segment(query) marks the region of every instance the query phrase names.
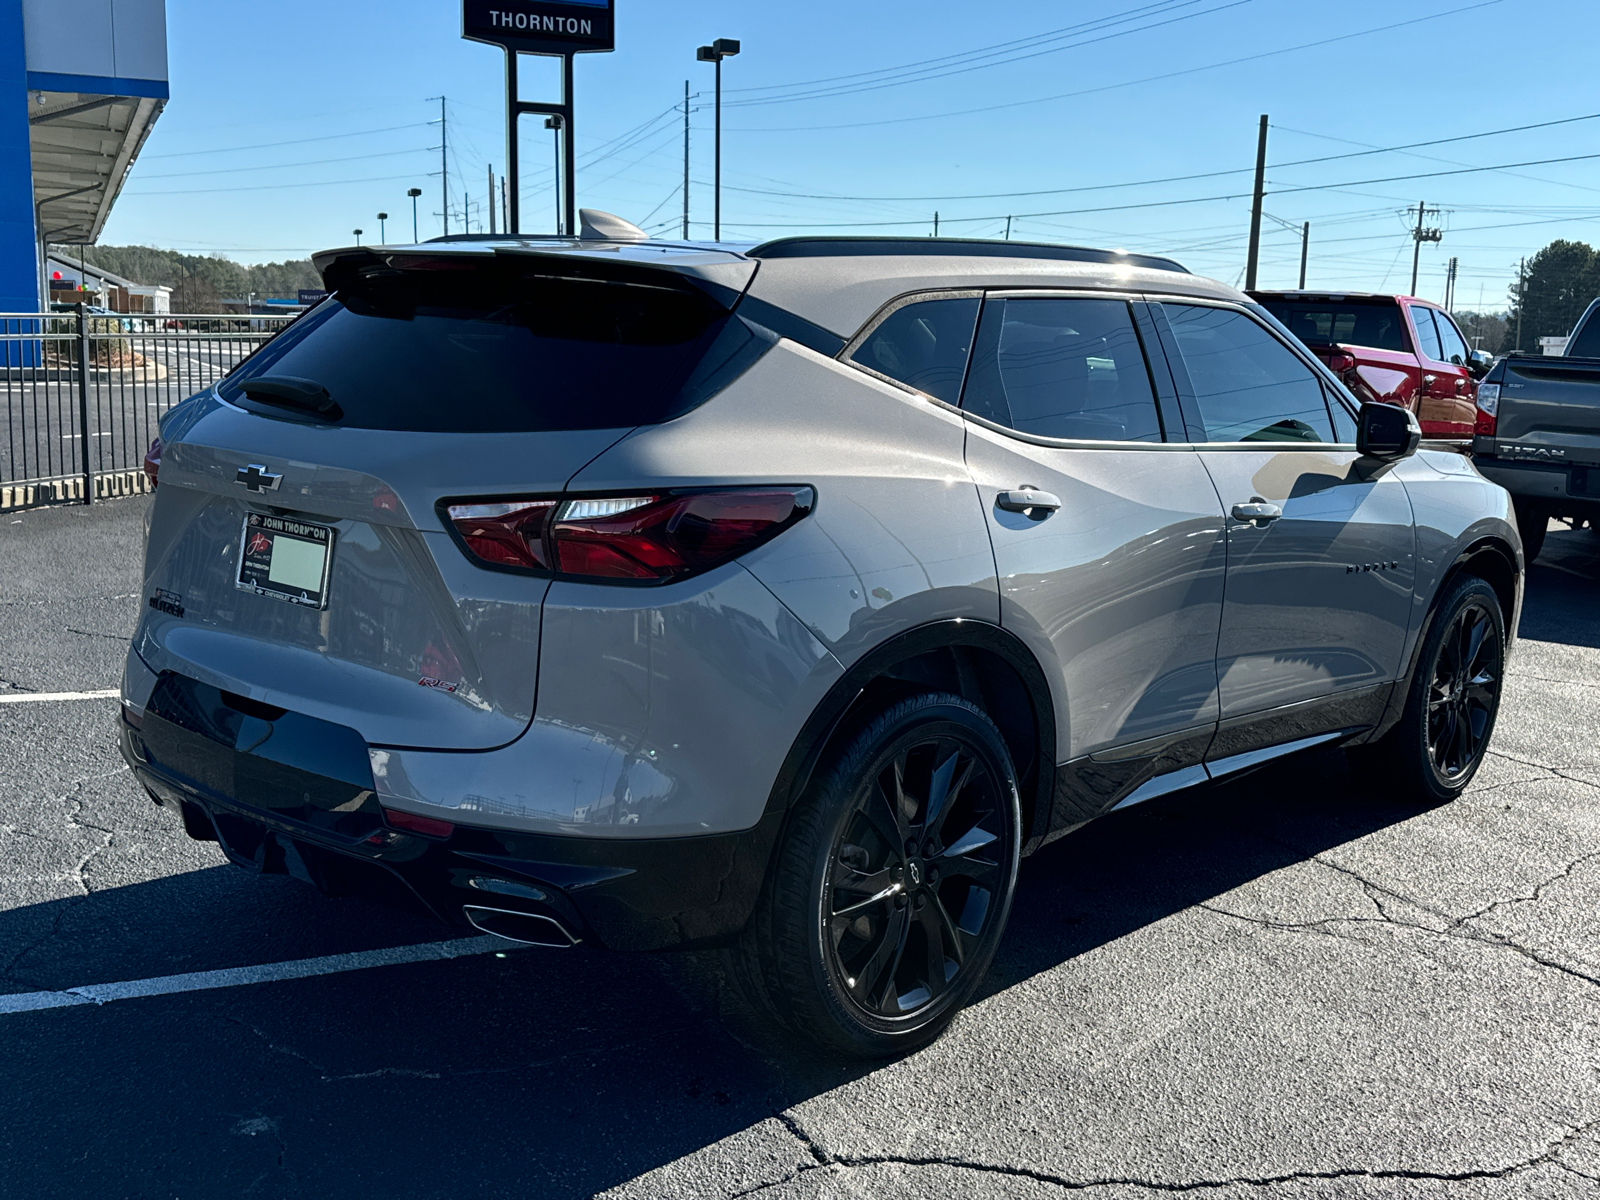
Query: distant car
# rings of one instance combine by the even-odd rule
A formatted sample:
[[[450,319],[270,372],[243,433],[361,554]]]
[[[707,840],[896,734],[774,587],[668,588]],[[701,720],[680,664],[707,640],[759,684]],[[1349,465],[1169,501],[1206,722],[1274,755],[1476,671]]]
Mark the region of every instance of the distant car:
[[[1332,375],[1240,293],[1161,258],[1068,247],[926,239],[788,239],[746,248],[647,241],[638,238],[482,239],[318,254],[332,295],[219,383],[164,417],[139,619],[122,681],[121,751],[152,797],[240,866],[422,909],[450,923],[532,943],[641,949],[726,944],[762,1011],[844,1054],[894,1054],[932,1039],[980,984],[1004,930],[1021,856],[1105,813],[1322,745],[1369,755],[1357,778],[1435,804],[1460,794],[1487,752],[1521,600],[1521,550],[1507,497],[1458,453],[1424,448],[1410,412],[1354,401]]]
[[[1334,292],[1258,290],[1250,294],[1324,362],[1359,400],[1397,404],[1416,413],[1425,438],[1464,441],[1473,437],[1477,380],[1486,373],[1492,360],[1487,353],[1469,350],[1465,339],[1449,314],[1429,301],[1407,296]]]

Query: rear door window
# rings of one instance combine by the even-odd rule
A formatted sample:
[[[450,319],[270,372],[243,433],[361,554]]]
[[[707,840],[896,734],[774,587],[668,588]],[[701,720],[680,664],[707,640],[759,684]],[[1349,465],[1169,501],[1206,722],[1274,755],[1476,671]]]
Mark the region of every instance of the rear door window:
[[[1269,297],[1260,302],[1281,323],[1308,346],[1324,346],[1336,343],[1399,352],[1408,350],[1399,305],[1393,301],[1292,301]]]
[[[218,387],[224,399],[265,415],[294,419],[294,415],[244,397],[242,383],[266,375],[310,380],[325,387],[342,412],[338,426],[425,432],[518,432],[631,427],[671,419],[696,402],[693,377],[739,358],[758,339],[750,328],[692,285],[662,270],[614,275],[535,260],[464,262],[440,257],[433,268],[392,269],[349,280],[330,298],[261,349]]]
[[[1409,309],[1418,340],[1418,354],[1433,361],[1446,361],[1442,356],[1439,334],[1434,323],[1432,311],[1419,305],[1412,305]]]
[[[1285,441],[1332,442],[1336,440],[1320,379],[1309,366],[1248,315],[1231,309],[1166,303],[1162,307],[1167,317],[1209,442]]]
[[[887,316],[849,356],[852,362],[953,405],[958,401],[979,310],[978,296],[927,300],[907,304]]]
[[[1448,362],[1463,367],[1468,362],[1468,351],[1464,340],[1449,316],[1437,310],[1430,310],[1434,318],[1441,346],[1441,361]]]
[[[1113,299],[1010,297],[985,302],[969,380],[961,403],[964,410],[1025,434],[1059,439],[1160,442],[1162,431],[1147,365],[1127,302]]]

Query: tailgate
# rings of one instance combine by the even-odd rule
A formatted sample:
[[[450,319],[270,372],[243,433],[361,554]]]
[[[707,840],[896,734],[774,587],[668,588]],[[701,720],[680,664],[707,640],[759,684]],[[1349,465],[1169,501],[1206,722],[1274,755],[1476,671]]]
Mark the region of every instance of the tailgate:
[[[1496,427],[1496,454],[1504,458],[1525,461],[1600,463],[1600,359],[1512,355],[1504,360]]]

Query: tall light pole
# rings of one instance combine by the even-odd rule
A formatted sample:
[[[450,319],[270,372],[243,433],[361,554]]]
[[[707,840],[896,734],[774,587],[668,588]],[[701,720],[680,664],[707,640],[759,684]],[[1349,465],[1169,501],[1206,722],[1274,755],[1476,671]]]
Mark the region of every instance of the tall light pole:
[[[385,212],[380,212],[376,214],[380,222],[380,244],[387,244],[386,233],[386,221],[389,215]]]
[[[714,212],[714,241],[720,241],[720,175],[721,153],[721,78],[722,60],[740,53],[740,43],[737,39],[716,39],[711,45],[698,47],[696,60],[715,63]]]
[[[357,228],[353,230],[353,234],[355,235],[357,248],[361,245],[360,239],[364,230]]]
[[[554,160],[554,184],[556,232],[559,236],[562,231],[561,194],[562,186],[561,163],[561,131],[563,127],[562,115],[553,114],[546,117],[544,124],[546,128],[553,130]]]
[[[407,190],[407,196],[412,200],[413,206],[413,244],[419,243],[418,226],[417,201],[421,194],[421,189],[414,187]]]

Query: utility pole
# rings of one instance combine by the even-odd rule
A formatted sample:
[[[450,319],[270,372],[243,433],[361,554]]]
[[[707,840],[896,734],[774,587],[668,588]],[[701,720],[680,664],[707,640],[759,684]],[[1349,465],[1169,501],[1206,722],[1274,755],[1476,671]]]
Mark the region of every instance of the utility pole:
[[[1425,229],[1422,222],[1427,214],[1439,215],[1438,208],[1428,209],[1423,202],[1419,202],[1417,213],[1417,223],[1413,232],[1414,244],[1414,258],[1410,294],[1415,295],[1417,291],[1420,256],[1420,247],[1423,242],[1442,242],[1442,230],[1436,227]]]
[[[511,231],[509,212],[508,187],[506,176],[501,175],[499,189],[503,230],[509,235]]]
[[[1262,114],[1259,121],[1258,144],[1254,181],[1253,200],[1246,269],[1245,290],[1249,291],[1257,286],[1261,225],[1264,191],[1267,139],[1269,119],[1267,114]]]
[[[1298,286],[1300,290],[1304,290],[1306,286],[1310,222],[1303,222],[1302,233],[1302,250],[1300,263],[1299,280]]]
[[[488,164],[488,186],[486,194],[486,206],[488,214],[489,224],[488,232],[493,236],[496,232],[495,175],[491,164]]]
[[[1454,314],[1454,295],[1458,272],[1459,257],[1453,256],[1448,260],[1446,285],[1444,306],[1447,312]]]
[[[684,87],[683,163],[683,184],[681,237],[687,241],[690,235],[690,82],[686,79]]]
[[[411,199],[413,206],[413,244],[417,244],[420,241],[418,233],[418,222],[417,201],[421,194],[421,189],[413,187],[408,189],[407,196]]]
[[[435,97],[439,102],[441,114],[439,121],[441,128],[441,165],[443,208],[442,218],[444,235],[449,236],[449,199],[447,153],[447,129],[446,96]]]
[[[939,236],[939,213],[936,209],[933,215],[933,232],[932,236],[936,238]]]
[[[470,220],[470,200],[469,193],[464,190],[463,195],[463,215],[462,219],[463,233],[471,235]]]
[[[721,71],[723,58],[740,54],[741,46],[739,40],[719,38],[710,45],[697,48],[697,60],[713,62],[715,66],[714,200],[714,241],[720,242],[721,109],[722,102]]]
[[[1011,215],[1007,215],[1006,221],[1005,240],[1009,241],[1013,219]]]
[[[1519,281],[1517,315],[1516,342],[1516,351],[1520,353],[1522,349],[1522,336],[1523,314],[1525,306],[1526,273],[1525,269],[1526,259],[1524,258],[1519,261]]]

